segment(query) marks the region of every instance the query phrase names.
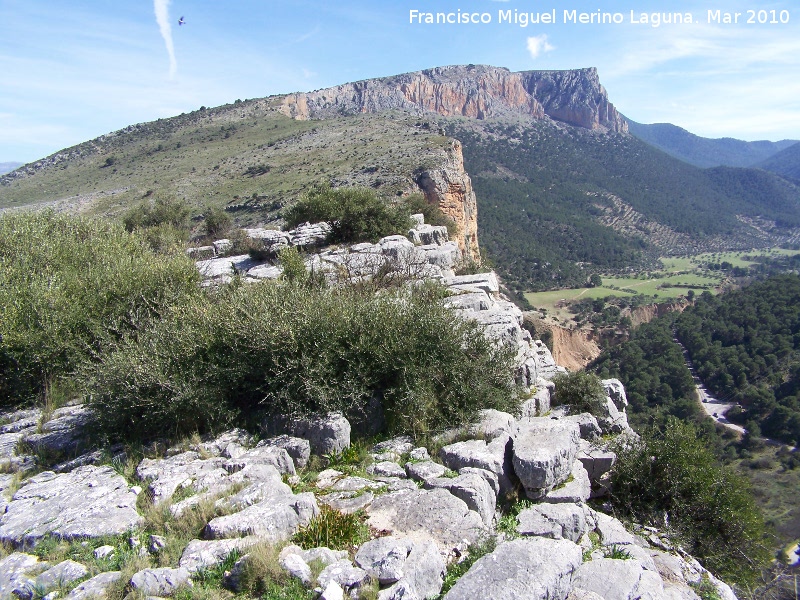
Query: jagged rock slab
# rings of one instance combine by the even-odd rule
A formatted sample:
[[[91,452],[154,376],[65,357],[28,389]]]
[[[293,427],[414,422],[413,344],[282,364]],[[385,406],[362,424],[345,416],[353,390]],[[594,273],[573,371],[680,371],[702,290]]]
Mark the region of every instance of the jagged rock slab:
[[[173,595],[180,587],[187,585],[191,585],[190,578],[190,572],[186,569],[181,567],[176,569],[168,568],[147,569],[140,571],[133,575],[130,581],[130,585],[132,589],[146,596],[156,596],[160,597]]]
[[[223,562],[230,553],[235,550],[242,551],[260,541],[257,537],[248,537],[225,540],[192,540],[184,550],[179,561],[179,566],[195,573],[198,569],[212,567]]]
[[[65,600],[92,600],[105,597],[108,589],[119,581],[122,575],[121,571],[103,572],[80,584],[67,595]]]
[[[350,446],[350,438],[351,428],[350,424],[344,416],[338,413],[331,413],[327,415],[301,419],[291,425],[291,431],[295,436],[309,440],[312,454],[319,455],[339,453]]]
[[[87,425],[92,421],[93,417],[91,410],[83,404],[56,409],[52,414],[50,420],[43,424],[41,428],[41,433],[31,433],[24,436],[23,440],[35,453],[47,453],[53,455],[72,453],[74,457],[84,441],[84,431]]]
[[[271,498],[248,507],[238,513],[214,518],[206,526],[204,532],[206,538],[219,539],[252,535],[271,541],[279,541],[287,539],[320,512],[315,497],[311,492],[294,496]]]
[[[226,481],[229,474],[225,467],[226,459],[220,458],[203,459],[199,453],[193,451],[189,451],[162,459],[143,459],[137,468],[137,474],[140,479],[151,479],[149,486],[155,504],[169,499],[179,488],[192,486],[197,490],[220,491],[229,485]]]
[[[40,565],[38,557],[33,555],[22,553],[14,553],[0,560],[0,600],[10,600],[15,598],[12,594],[12,590],[25,586],[30,579],[26,574],[35,568]]]
[[[581,414],[568,416],[562,419],[565,421],[578,423],[580,430],[580,437],[585,440],[593,440],[601,436],[602,432],[597,420],[591,413],[582,413]]]
[[[353,565],[349,560],[343,559],[325,567],[317,579],[319,585],[323,590],[332,582],[336,583],[346,592],[351,593],[355,592],[370,579],[366,571]]]
[[[553,540],[541,538],[515,540],[501,544],[491,553],[479,559],[445,596],[443,600],[473,600],[477,598],[490,598],[494,600],[515,600],[522,598],[529,600],[563,600],[570,591],[572,575],[582,564],[582,552],[579,546],[567,540]]]
[[[248,254],[198,261],[195,263],[201,275],[206,278],[216,278],[226,276],[230,276],[236,273],[245,273],[250,269],[257,266],[257,262],[251,258]]]
[[[362,510],[370,505],[374,499],[374,493],[363,491],[365,492],[336,492],[318,497],[318,501],[336,510],[345,514],[351,514]]]
[[[591,497],[591,485],[588,474],[581,461],[576,460],[571,471],[571,479],[564,484],[557,487],[547,494],[545,501],[551,503],[584,503]]]
[[[543,503],[524,510],[519,513],[517,531],[523,536],[537,536],[555,539],[566,539],[577,543],[586,532],[587,526],[584,508],[576,504],[551,504]]]
[[[535,418],[518,422],[513,435],[513,459],[514,471],[519,478],[529,498],[538,499],[544,496],[569,477],[578,451],[580,439],[580,430],[577,424],[558,420],[543,418]]]
[[[295,467],[300,469],[304,468],[310,459],[311,451],[310,441],[304,439],[285,435],[281,435],[276,437],[260,441],[257,445],[257,447],[265,446],[283,448],[289,454],[293,461]]]
[[[471,543],[479,537],[483,528],[483,523],[479,515],[473,511],[461,500],[443,489],[433,490],[400,490],[376,498],[367,510],[369,526],[399,536],[406,536],[412,539],[415,543],[431,539],[435,541],[442,552],[446,554],[466,540]]]
[[[652,592],[654,587],[657,589],[657,583],[649,576],[643,576],[646,572],[638,561],[632,559],[626,560],[603,558],[584,563],[575,573],[573,580],[574,587],[598,594],[606,600],[625,600],[642,597],[645,592]],[[663,583],[658,594],[649,596],[651,598],[659,598],[663,592]],[[656,577],[660,584],[660,578],[656,573],[648,572]]]
[[[517,479],[512,465],[511,436],[504,435],[493,440],[488,444],[482,440],[470,440],[449,445],[442,448],[439,453],[439,457],[446,466],[453,470],[458,471],[465,467],[472,467],[488,470],[497,476],[500,488],[500,493],[504,494],[514,489]]]
[[[14,495],[5,513],[0,519],[0,540],[16,545],[33,544],[49,533],[65,539],[91,538],[121,534],[140,525],[142,520],[136,510],[137,495],[130,489],[125,479],[109,467],[85,466],[70,473],[60,474],[45,471],[29,479]]]
[[[479,412],[479,421],[469,427],[469,434],[476,438],[482,439],[489,442],[501,436],[511,434],[516,420],[511,414],[492,409],[486,409]]]
[[[88,574],[88,569],[83,565],[71,560],[65,560],[38,575],[35,580],[35,584],[38,589],[51,590],[61,585],[67,585],[77,580],[82,578]]]
[[[596,515],[596,529],[600,537],[601,544],[608,547],[612,546],[633,545],[636,543],[635,537],[625,529],[624,525],[618,520],[610,516],[597,512]]]
[[[368,466],[366,470],[368,474],[376,476],[387,477],[406,478],[407,476],[405,469],[395,462],[389,461],[382,461]]]
[[[425,487],[431,489],[444,489],[465,502],[469,508],[479,514],[483,522],[487,527],[491,525],[495,517],[496,501],[496,493],[485,477],[475,473],[466,472],[454,478],[440,478],[430,479],[425,482]]]
[[[257,447],[247,451],[235,458],[230,458],[224,463],[224,467],[228,473],[235,473],[249,466],[256,465],[269,465],[273,466],[282,474],[295,475],[295,466],[293,461],[287,450],[282,447],[266,446]]]
[[[594,484],[599,481],[601,477],[610,471],[616,461],[616,453],[603,448],[594,447],[589,443],[583,442],[577,457],[586,470],[591,483]]]
[[[406,464],[405,468],[408,478],[416,481],[423,482],[444,476],[447,470],[445,466],[435,462],[428,460],[419,462],[410,462]]]
[[[355,563],[361,568],[365,570],[372,579],[378,580],[381,585],[388,585],[396,582],[404,576],[404,564],[414,546],[413,541],[407,538],[387,536],[374,539],[367,542],[360,547],[355,556]]]

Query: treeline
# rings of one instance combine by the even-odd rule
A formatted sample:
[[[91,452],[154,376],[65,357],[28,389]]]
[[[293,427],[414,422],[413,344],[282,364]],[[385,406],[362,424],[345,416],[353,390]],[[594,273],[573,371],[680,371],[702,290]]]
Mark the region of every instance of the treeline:
[[[481,241],[511,286],[532,290],[582,284],[590,273],[646,265],[650,244],[644,233],[640,238],[624,237],[597,222],[602,193],[612,193],[651,220],[700,239],[713,235],[736,235],[743,230],[735,215],[763,216],[788,226],[800,226],[799,188],[775,175],[751,169],[722,168],[705,170],[688,165],[630,136],[592,133],[571,127],[554,127],[543,122],[524,125],[493,122],[466,125],[453,120],[444,122],[447,133],[462,141],[466,166],[478,195]]]
[[[800,277],[791,274],[775,276],[742,289],[715,297],[707,293],[700,295],[693,309],[686,311],[675,320],[676,333],[689,352],[699,375],[711,391],[721,399],[739,403],[743,409],[729,411],[728,418],[741,423],[754,435],[762,434],[794,445],[800,440]]]

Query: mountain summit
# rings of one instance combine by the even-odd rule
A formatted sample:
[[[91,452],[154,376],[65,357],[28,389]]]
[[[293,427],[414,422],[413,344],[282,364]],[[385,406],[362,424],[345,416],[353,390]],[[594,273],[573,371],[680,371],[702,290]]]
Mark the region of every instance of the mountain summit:
[[[281,109],[284,114],[299,119],[325,118],[362,113],[377,113],[392,109],[434,112],[442,116],[465,116],[479,119],[518,115],[542,119],[549,118],[587,129],[625,133],[628,129],[627,122],[609,101],[595,68],[560,71],[534,71],[512,72],[508,69],[481,65],[441,67],[389,77],[359,81],[312,92],[291,94],[285,97]]]

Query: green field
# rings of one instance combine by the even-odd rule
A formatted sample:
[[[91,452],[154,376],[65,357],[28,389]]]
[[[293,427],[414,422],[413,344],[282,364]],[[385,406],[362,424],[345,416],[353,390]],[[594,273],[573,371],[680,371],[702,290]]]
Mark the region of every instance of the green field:
[[[791,255],[800,254],[799,250],[769,249],[737,252],[709,253],[685,257],[670,257],[661,259],[663,268],[659,271],[624,277],[603,277],[603,285],[599,287],[555,290],[551,291],[526,293],[525,297],[531,305],[538,309],[545,309],[549,315],[562,319],[569,319],[571,314],[566,308],[566,304],[576,299],[597,299],[609,296],[628,297],[639,295],[650,296],[660,299],[670,299],[685,296],[690,288],[697,293],[704,291],[717,292],[717,288],[725,281],[725,275],[718,271],[712,271],[704,268],[703,264],[728,262],[734,267],[748,267],[754,263],[744,257]]]

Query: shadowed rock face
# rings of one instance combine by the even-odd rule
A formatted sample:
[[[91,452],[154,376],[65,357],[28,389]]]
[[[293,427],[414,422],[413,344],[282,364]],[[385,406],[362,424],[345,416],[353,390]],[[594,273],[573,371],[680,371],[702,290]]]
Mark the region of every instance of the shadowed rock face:
[[[376,113],[394,109],[434,112],[444,116],[464,116],[479,119],[512,115],[520,115],[543,119],[547,117],[589,129],[602,129],[618,132],[627,132],[628,124],[609,101],[595,68],[564,71],[531,71],[512,73],[508,69],[479,65],[441,67],[384,78],[360,81],[313,92],[287,95],[281,108],[284,114],[298,119],[323,118],[345,114]]]

